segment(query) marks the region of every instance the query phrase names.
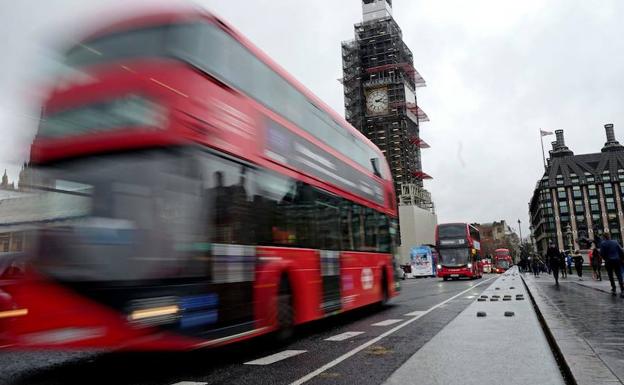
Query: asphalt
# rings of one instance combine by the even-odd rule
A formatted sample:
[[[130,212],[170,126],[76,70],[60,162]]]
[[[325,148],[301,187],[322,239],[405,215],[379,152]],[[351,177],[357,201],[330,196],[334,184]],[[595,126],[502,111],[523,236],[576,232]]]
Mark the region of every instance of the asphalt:
[[[487,277],[481,280],[443,282],[438,279],[412,279],[404,281],[401,295],[384,308],[370,307],[307,325],[299,329],[295,337],[290,343],[278,345],[270,338],[262,338],[224,348],[187,353],[148,353],[30,352],[0,352],[0,384],[140,384],[169,385],[186,381],[201,384],[235,383],[240,384],[285,384],[296,383],[317,384],[380,384],[450,323],[491,284]],[[248,365],[255,360],[267,361],[266,357],[274,354],[293,355],[289,358],[265,365]],[[326,339],[347,332],[364,332],[342,341],[326,341]],[[477,330],[474,334],[481,334],[482,338],[487,339],[487,330]]]
[[[565,383],[521,279],[515,267],[494,282],[489,288],[482,293],[483,300],[473,299],[472,303],[440,332],[426,344],[392,375],[385,383],[389,385],[412,383],[438,385],[460,384],[467,385],[532,384],[561,385]]]
[[[539,278],[527,274],[526,282],[563,358],[577,384],[607,385],[624,384],[624,299],[611,296],[609,284],[604,281],[600,282],[592,281],[591,276],[582,281],[575,277],[561,280],[559,287],[555,286],[553,278],[546,274],[541,274]]]

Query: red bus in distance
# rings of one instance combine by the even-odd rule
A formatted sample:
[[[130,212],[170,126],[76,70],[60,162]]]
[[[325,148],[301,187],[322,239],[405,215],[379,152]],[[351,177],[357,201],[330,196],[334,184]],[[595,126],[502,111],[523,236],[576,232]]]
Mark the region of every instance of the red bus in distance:
[[[509,269],[513,264],[512,258],[509,249],[502,248],[495,250],[493,272],[499,273],[503,273]]]
[[[458,279],[462,277],[466,277],[472,279],[481,278],[483,273],[480,259],[480,237],[479,230],[475,227],[466,223],[449,223],[436,225],[436,246],[438,253],[438,277],[441,277],[445,281],[449,279]]]
[[[370,304],[385,302],[399,293],[395,273],[397,208],[390,170],[380,150],[229,25],[210,14],[198,10],[147,14],[104,27],[64,53],[69,75],[51,89],[44,106],[45,113],[31,151],[32,181],[28,187],[38,204],[40,220],[33,220],[32,255],[26,277],[1,289],[11,299],[0,310],[0,345],[19,348],[104,347],[132,349],[185,349],[221,345],[276,331],[283,337],[290,334],[294,326]]]

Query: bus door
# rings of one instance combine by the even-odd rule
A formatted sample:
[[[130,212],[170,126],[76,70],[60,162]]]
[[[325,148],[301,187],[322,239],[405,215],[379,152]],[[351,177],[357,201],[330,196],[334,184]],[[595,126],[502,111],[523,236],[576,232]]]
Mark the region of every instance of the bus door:
[[[258,258],[254,244],[256,239],[254,232],[249,230],[250,224],[254,223],[254,197],[258,196],[257,174],[255,170],[245,165],[201,151],[199,155],[203,186],[203,195],[205,202],[205,231],[212,245],[208,262],[211,288],[216,296],[216,308],[218,312],[215,322],[204,334],[206,338],[220,338],[248,331],[254,329],[254,285]],[[197,309],[197,315],[188,319],[189,328],[202,322],[202,302],[197,298],[188,298],[185,305],[189,309]]]
[[[316,196],[315,209],[318,227],[317,232],[320,249],[319,252],[322,289],[321,298],[321,309],[326,315],[337,311],[342,308],[341,293],[341,266],[340,239],[341,230],[340,225],[340,213],[338,199],[329,193],[319,192]]]
[[[321,308],[325,314],[331,313],[341,309],[341,292],[340,284],[341,280],[340,273],[340,252],[331,250],[320,250],[321,271],[322,285],[322,297]]]
[[[216,296],[215,303],[217,310],[216,321],[209,330],[204,333],[207,338],[220,338],[254,329],[254,321],[253,290],[257,260],[255,247],[246,245],[226,244],[212,244],[211,269],[212,287]],[[190,297],[183,300],[183,306],[188,309],[196,310],[196,314],[185,319],[188,328],[192,328],[196,324],[201,325],[204,317],[209,313],[204,312],[206,299],[201,297]]]

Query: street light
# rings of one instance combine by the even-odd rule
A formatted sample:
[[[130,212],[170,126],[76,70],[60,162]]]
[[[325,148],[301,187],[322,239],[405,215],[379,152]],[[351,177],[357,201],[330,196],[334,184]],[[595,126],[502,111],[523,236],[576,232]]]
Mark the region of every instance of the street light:
[[[522,243],[522,237],[521,226],[521,222],[519,218],[518,221],[519,231],[520,239],[520,243]]]

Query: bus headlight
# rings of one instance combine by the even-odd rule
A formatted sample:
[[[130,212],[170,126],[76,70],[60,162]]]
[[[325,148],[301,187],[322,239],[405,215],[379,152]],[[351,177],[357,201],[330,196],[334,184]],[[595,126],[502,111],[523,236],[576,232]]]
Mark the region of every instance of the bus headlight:
[[[438,264],[437,263],[437,267],[436,265],[437,269],[441,269],[442,267],[442,265]]]
[[[467,266],[469,269],[472,268],[473,264],[472,266],[472,263],[468,263]]]

